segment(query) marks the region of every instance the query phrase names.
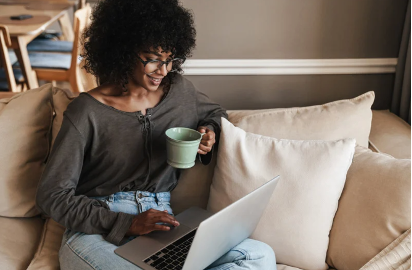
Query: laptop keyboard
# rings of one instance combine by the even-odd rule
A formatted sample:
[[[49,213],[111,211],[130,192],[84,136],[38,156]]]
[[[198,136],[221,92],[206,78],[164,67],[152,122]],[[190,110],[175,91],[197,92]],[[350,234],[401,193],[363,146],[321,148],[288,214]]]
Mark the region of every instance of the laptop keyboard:
[[[182,269],[191,245],[192,243],[197,229],[177,240],[164,248],[160,251],[155,254],[144,260],[145,263],[159,270],[178,270]]]

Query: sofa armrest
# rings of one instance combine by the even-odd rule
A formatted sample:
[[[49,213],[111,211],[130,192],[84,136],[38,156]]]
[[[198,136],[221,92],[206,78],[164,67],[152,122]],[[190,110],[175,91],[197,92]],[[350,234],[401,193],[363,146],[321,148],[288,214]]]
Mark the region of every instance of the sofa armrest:
[[[372,125],[369,140],[370,147],[374,152],[385,153],[399,159],[411,159],[411,126],[403,120],[388,110],[373,110]]]

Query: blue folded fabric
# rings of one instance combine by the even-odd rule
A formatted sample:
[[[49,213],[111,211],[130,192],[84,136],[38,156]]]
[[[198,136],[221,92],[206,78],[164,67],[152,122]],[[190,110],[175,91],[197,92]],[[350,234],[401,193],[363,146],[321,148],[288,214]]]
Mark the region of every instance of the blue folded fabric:
[[[15,78],[16,82],[19,82],[24,80],[24,77],[21,70],[19,69],[13,69],[13,71]],[[2,68],[0,68],[0,81],[6,81],[6,77],[5,70]]]
[[[14,52],[13,50],[9,49],[8,52],[11,63],[11,65],[12,65],[18,61],[17,57]]]
[[[71,55],[69,54],[46,53],[45,53],[29,53],[29,57],[32,68],[56,69],[63,69],[67,70],[70,68],[71,60]],[[16,63],[13,67],[18,67],[20,63]]]
[[[27,48],[29,52],[62,52],[71,53],[73,48],[73,42],[67,41],[59,41],[43,39],[35,39],[27,45]]]
[[[8,83],[5,81],[0,81],[0,91],[9,91],[8,87]]]

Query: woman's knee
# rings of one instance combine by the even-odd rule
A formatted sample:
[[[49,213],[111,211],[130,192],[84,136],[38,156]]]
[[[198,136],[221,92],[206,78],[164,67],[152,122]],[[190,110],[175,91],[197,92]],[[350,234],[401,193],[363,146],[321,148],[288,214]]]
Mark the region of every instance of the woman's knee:
[[[263,242],[251,239],[246,239],[235,248],[241,251],[245,252],[247,254],[246,256],[248,260],[261,260],[266,265],[276,265],[276,259],[275,254],[272,248],[267,244]]]

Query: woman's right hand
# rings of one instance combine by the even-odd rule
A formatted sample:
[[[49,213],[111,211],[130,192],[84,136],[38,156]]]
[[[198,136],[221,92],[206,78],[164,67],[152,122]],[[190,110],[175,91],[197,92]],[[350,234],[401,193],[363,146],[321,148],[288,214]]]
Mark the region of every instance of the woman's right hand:
[[[169,231],[170,227],[164,225],[156,224],[157,223],[165,223],[169,224],[173,226],[180,226],[179,222],[171,215],[166,211],[159,211],[154,209],[150,209],[134,217],[131,225],[129,229],[126,233],[126,236],[132,236],[148,234],[149,233],[156,230]]]

